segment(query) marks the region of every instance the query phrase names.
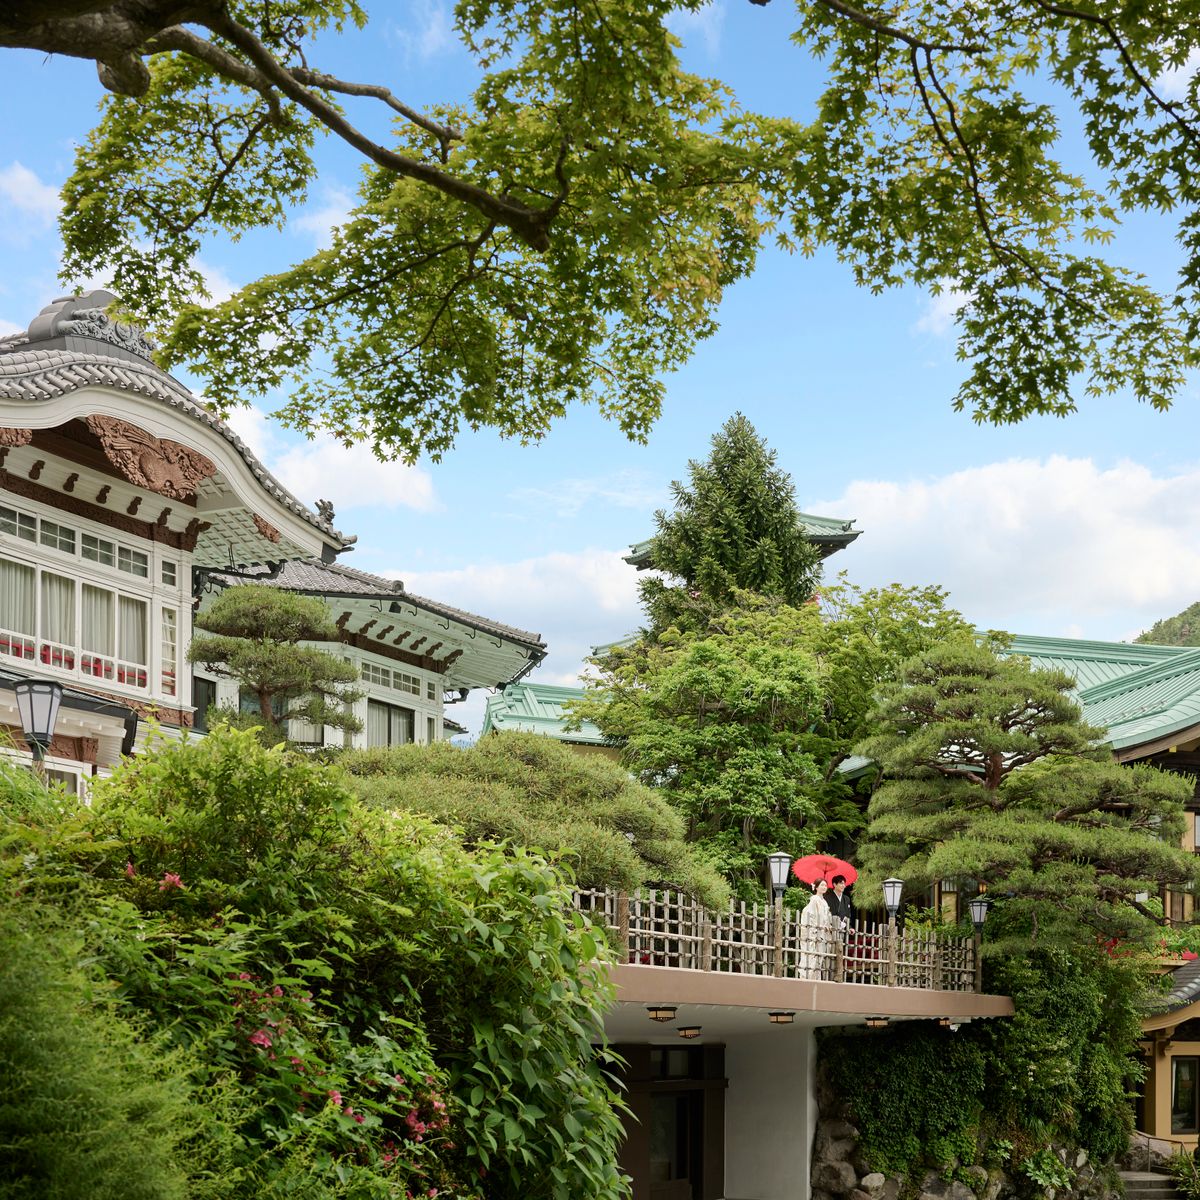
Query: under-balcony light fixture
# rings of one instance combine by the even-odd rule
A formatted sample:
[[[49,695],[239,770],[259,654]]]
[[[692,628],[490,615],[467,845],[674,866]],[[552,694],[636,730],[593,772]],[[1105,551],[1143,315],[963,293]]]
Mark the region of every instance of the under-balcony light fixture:
[[[700,1035],[702,1027],[698,1026],[684,1026],[679,1028],[677,1032],[681,1038],[688,1039],[694,1039]]]
[[[774,852],[767,856],[772,889],[775,898],[781,897],[786,889],[788,872],[792,862],[790,854],[783,852]]]
[[[672,1005],[658,1004],[647,1006],[647,1014],[651,1020],[664,1023],[673,1021],[676,1017],[677,1007]]]
[[[35,764],[40,764],[51,744],[63,695],[63,688],[58,682],[26,679],[16,683],[14,687],[24,738],[30,747]]]
[[[872,1016],[865,1018],[866,1028],[875,1029],[880,1029],[887,1028],[890,1022],[889,1018],[885,1016]]]
[[[951,1018],[947,1016],[941,1016],[937,1022],[938,1026],[942,1028],[953,1029],[955,1024]]]
[[[883,886],[884,900],[889,918],[894,918],[899,910],[904,881],[898,878],[893,877],[883,880]]]
[[[795,1014],[794,1011],[770,1011],[768,1015],[770,1023],[780,1025],[793,1024]]]

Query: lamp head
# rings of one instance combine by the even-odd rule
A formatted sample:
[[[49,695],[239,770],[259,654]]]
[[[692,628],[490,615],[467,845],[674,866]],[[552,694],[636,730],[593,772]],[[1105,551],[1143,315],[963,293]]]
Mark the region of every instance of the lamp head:
[[[899,910],[904,881],[896,877],[892,877],[884,880],[882,885],[885,905],[889,916],[894,918]]]
[[[784,852],[774,852],[767,856],[772,889],[776,896],[782,895],[787,885],[787,876],[792,860],[790,855]]]

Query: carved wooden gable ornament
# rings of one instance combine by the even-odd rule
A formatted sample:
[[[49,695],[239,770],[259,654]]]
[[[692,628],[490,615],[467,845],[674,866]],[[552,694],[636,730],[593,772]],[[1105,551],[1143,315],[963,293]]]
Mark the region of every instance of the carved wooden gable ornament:
[[[90,414],[86,419],[87,428],[98,438],[109,461],[131,483],[172,499],[187,500],[193,497],[200,483],[216,473],[216,464],[200,452],[169,439],[160,439],[131,423],[114,417]]]

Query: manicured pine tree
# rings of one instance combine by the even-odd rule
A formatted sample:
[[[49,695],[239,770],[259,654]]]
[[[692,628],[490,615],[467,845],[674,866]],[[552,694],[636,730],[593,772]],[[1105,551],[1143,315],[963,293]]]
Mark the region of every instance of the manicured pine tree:
[[[1069,693],[1075,681],[1062,671],[1034,670],[1024,658],[999,658],[991,646],[960,637],[912,658],[896,683],[884,686],[873,719],[877,731],[856,749],[878,762],[882,779],[869,804],[867,833],[859,855],[870,888],[888,875],[905,879],[910,897],[937,879],[975,879],[1004,904],[1005,926],[1023,938],[1069,944],[1100,939],[1136,940],[1152,938],[1158,915],[1143,901],[1166,888],[1184,888],[1198,878],[1193,856],[1181,849],[1185,802],[1192,794],[1191,780],[1149,767],[1118,765],[1101,743],[1103,731],[1086,725]]]
[[[269,739],[283,740],[288,720],[301,720],[316,726],[326,725],[352,732],[362,727],[348,707],[362,694],[353,687],[359,677],[355,666],[324,650],[299,643],[338,641],[338,632],[325,605],[319,600],[259,584],[244,584],[227,589],[194,619],[196,628],[205,632],[193,638],[188,657],[192,663],[202,663],[214,673],[234,680],[257,701],[262,727]]]
[[[712,450],[706,462],[689,462],[689,483],[672,482],[673,512],[657,511],[652,554],[654,566],[678,582],[649,578],[640,582],[640,594],[653,634],[674,625],[684,628],[701,626],[711,613],[732,604],[735,590],[746,590],[796,606],[812,598],[819,576],[820,557],[800,528],[793,483],[787,473],[776,466],[776,454],[757,433],[750,421],[739,413],[730,418],[712,439]]]

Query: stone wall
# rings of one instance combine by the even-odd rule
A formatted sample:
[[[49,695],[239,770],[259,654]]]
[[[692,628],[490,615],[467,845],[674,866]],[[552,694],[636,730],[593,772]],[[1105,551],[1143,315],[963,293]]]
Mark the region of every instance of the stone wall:
[[[843,1104],[834,1095],[822,1070],[818,1070],[817,1085],[818,1120],[813,1144],[810,1176],[812,1200],[1029,1200],[1042,1195],[1048,1200],[1115,1200],[1123,1194],[1115,1168],[1090,1164],[1086,1149],[1055,1147],[1060,1160],[1074,1171],[1071,1189],[1044,1192],[1023,1175],[955,1162],[940,1170],[930,1170],[911,1180],[889,1177],[871,1170],[859,1151],[859,1134]],[[952,1171],[957,1178],[943,1178]]]

